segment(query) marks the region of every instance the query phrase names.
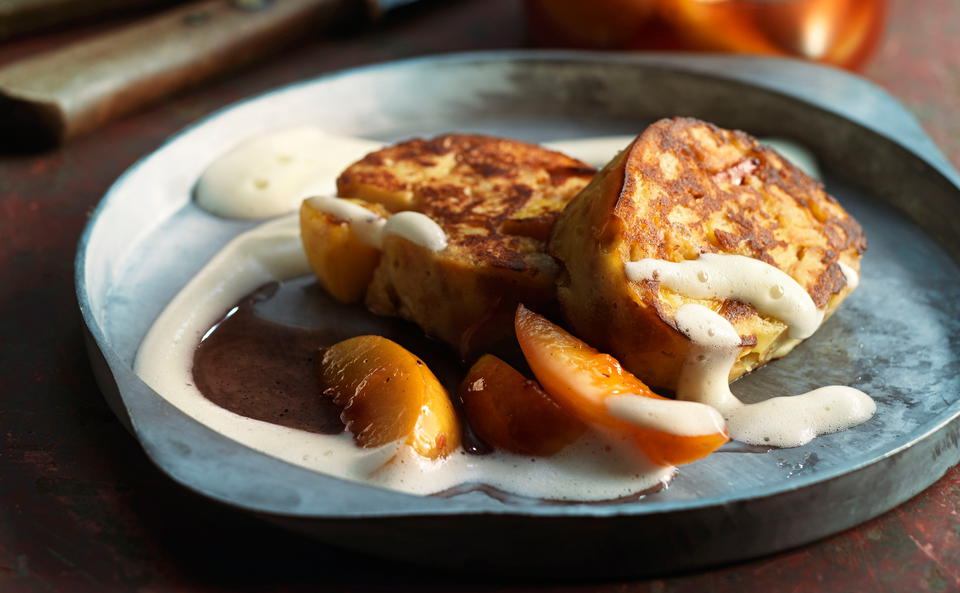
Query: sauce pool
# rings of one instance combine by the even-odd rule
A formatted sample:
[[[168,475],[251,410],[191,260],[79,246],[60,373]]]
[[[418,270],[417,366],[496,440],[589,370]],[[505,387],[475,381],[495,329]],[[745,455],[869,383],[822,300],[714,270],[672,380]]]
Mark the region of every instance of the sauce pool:
[[[321,387],[316,367],[319,353],[332,342],[326,332],[282,325],[258,317],[254,310],[255,304],[274,295],[280,285],[273,283],[262,287],[245,297],[220,321],[208,331],[195,350],[192,368],[194,384],[205,397],[220,407],[246,417],[296,429],[325,434],[337,434],[344,430],[339,408],[328,398],[320,396]]]

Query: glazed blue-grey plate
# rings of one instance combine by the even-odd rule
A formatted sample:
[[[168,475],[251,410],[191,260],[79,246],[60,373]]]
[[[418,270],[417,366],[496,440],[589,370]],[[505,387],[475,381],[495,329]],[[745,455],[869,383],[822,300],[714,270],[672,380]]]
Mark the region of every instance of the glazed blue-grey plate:
[[[174,480],[203,495],[344,547],[381,555],[470,570],[553,575],[633,575],[693,568],[783,550],[842,530],[893,508],[935,481],[960,459],[960,316],[960,248],[960,178],[906,110],[882,90],[850,74],[790,60],[657,54],[629,55],[564,52],[494,52],[424,58],[357,69],[306,81],[239,103],[197,123],[127,171],[104,197],[81,240],[76,266],[78,298],[89,331],[91,355],[103,392],[153,461]],[[877,416],[857,428],[816,439],[805,447],[764,452],[723,451],[684,468],[669,488],[637,502],[555,505],[496,499],[478,491],[447,497],[412,496],[347,482],[294,466],[231,441],[191,419],[146,386],[131,370],[139,342],[159,312],[214,252],[253,223],[221,220],[200,211],[189,199],[197,177],[211,159],[252,134],[297,124],[314,124],[333,132],[386,141],[450,131],[483,132],[536,141],[635,133],[658,117],[687,114],[763,136],[785,137],[805,145],[816,155],[829,190],[862,222],[870,242],[859,289],[815,336],[787,357],[737,382],[737,392],[749,399],[772,393],[795,393],[827,383],[849,383],[875,396]]]

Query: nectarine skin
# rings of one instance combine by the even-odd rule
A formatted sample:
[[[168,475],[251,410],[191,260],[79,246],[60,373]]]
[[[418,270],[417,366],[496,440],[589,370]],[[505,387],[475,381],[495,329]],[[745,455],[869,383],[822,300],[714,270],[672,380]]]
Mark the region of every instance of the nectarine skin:
[[[445,390],[424,362],[395,342],[381,336],[367,335],[344,340],[326,350],[320,362],[322,392],[342,408],[341,419],[360,447],[375,447],[402,440],[421,456],[433,459],[446,457],[460,446],[461,430],[454,408]]]
[[[606,406],[606,398],[615,395],[651,398],[687,406],[692,402],[673,402],[654,393],[641,381],[624,369],[616,359],[595,349],[541,316],[520,305],[516,311],[515,326],[518,340],[527,361],[546,392],[560,405],[585,422],[609,434],[626,439],[633,443],[654,463],[665,465],[678,465],[691,462],[709,454],[729,440],[726,431],[720,426],[705,434],[692,436],[676,434],[663,430],[640,427],[614,416]]]
[[[380,259],[380,250],[364,243],[352,230],[350,224],[316,208],[307,199],[301,204],[300,215],[301,240],[309,263],[321,286],[336,299],[344,303],[352,303],[360,301],[364,298]],[[353,201],[377,214],[385,215],[386,211],[378,205]]]
[[[585,425],[562,408],[533,381],[528,379],[508,364],[495,356],[487,354],[480,358],[471,368],[460,387],[459,394],[464,406],[467,421],[481,439],[494,448],[524,455],[543,456],[553,455],[576,440],[586,429]]]

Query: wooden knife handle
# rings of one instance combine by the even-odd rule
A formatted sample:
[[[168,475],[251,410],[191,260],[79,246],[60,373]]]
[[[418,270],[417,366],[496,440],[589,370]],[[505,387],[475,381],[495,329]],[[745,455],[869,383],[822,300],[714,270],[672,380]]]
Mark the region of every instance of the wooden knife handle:
[[[341,17],[349,7],[361,4],[351,0],[206,0],[173,9],[97,37],[16,62],[0,68],[0,140],[8,147],[18,145],[33,149],[52,145],[88,131],[151,102],[215,75],[234,69],[323,29]]]
[[[171,4],[181,0],[4,0],[0,0],[0,40],[15,37],[69,23],[87,22],[108,15],[129,12]]]

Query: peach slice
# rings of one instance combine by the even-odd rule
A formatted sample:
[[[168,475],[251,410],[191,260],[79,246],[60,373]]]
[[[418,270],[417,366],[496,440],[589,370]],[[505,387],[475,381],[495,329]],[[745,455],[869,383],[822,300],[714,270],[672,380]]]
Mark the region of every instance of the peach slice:
[[[586,429],[585,425],[562,408],[545,393],[535,381],[529,380],[504,361],[495,356],[487,354],[480,358],[471,368],[461,385],[459,392],[469,424],[483,441],[495,448],[525,455],[544,456],[553,455],[576,440]]]
[[[516,333],[522,350],[531,368],[546,392],[562,406],[582,420],[610,434],[623,437],[635,443],[652,462],[665,465],[677,465],[691,462],[707,455],[729,440],[721,416],[712,408],[700,403],[671,400],[655,394],[640,380],[622,368],[618,361],[609,355],[601,353],[543,317],[519,305],[515,319]]]
[[[360,447],[375,447],[402,440],[421,456],[433,459],[445,457],[459,447],[461,435],[458,419],[447,393],[423,361],[398,344],[381,336],[365,335],[341,341],[325,351],[320,363],[320,373],[323,392],[342,408],[341,418]]]
[[[308,199],[301,204],[300,215],[301,239],[309,263],[321,285],[336,299],[345,303],[353,303],[363,299],[380,259],[380,250],[363,242],[352,230],[350,224],[316,208]],[[356,200],[351,201],[382,217],[387,212],[381,206]]]

